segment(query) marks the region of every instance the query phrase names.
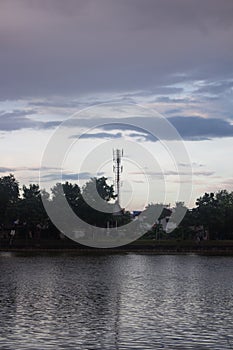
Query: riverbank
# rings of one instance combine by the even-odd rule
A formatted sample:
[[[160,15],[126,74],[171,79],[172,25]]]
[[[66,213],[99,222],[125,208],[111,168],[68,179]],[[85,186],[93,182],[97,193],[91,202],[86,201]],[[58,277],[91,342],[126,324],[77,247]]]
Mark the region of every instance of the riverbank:
[[[233,241],[226,241],[222,240],[216,241],[201,241],[201,242],[181,240],[158,240],[160,241],[152,240],[144,240],[140,239],[127,245],[114,248],[95,248],[84,246],[67,239],[65,240],[17,240],[11,245],[7,242],[0,242],[0,251],[11,252],[9,251],[22,252],[44,252],[48,253],[63,252],[68,252],[77,254],[94,253],[98,253],[102,254],[107,253],[128,253],[133,252],[137,253],[166,254],[188,254],[211,255],[225,255],[233,256]]]

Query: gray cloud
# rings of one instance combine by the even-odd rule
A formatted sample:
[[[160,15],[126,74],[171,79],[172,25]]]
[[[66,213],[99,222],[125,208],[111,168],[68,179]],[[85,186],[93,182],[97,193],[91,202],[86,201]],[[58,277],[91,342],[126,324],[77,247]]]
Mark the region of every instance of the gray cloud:
[[[48,129],[53,128],[59,125],[61,123],[58,121],[48,121],[44,122],[36,120],[33,119],[28,116],[33,116],[36,112],[33,110],[27,111],[15,110],[12,112],[4,112],[0,113],[0,130],[3,131],[10,131],[24,129],[32,128],[33,129]]]
[[[202,140],[216,138],[229,137],[233,137],[233,125],[229,122],[225,120],[214,118],[209,118],[207,119],[196,116],[196,117],[190,116],[192,117],[172,117],[168,119],[173,125],[177,130],[182,137],[187,140]]]
[[[14,172],[15,169],[14,168],[6,167],[0,167],[0,173],[9,173]]]
[[[121,132],[113,133],[101,132],[97,132],[95,133],[86,134],[76,135],[72,135],[71,138],[88,139],[115,139],[125,137],[126,135],[125,135]],[[139,132],[136,132],[132,133],[128,133],[127,135],[130,139],[131,138],[135,139],[139,141],[151,140],[153,139],[154,141],[157,140],[154,136],[154,139],[153,136],[148,136],[148,134],[146,133]],[[110,126],[109,126],[109,130],[116,130]],[[125,129],[121,129],[125,131],[129,131],[129,130],[127,127]],[[114,126],[117,130],[118,126],[118,123],[117,125],[114,125]],[[130,130],[133,130],[134,130],[134,129],[133,125]],[[135,127],[135,130],[141,130],[140,129]],[[121,128],[122,126],[123,125],[119,126]]]
[[[204,94],[208,94],[213,95],[215,96],[210,97],[210,100],[216,99],[220,94],[227,93],[227,92],[232,94],[233,92],[233,81],[231,80],[226,80],[224,81],[218,81],[206,82],[202,83],[201,87],[198,88],[195,93]]]
[[[17,99],[31,96],[72,95],[101,92],[140,90],[155,88],[155,90],[179,81],[198,79],[205,80],[232,78],[233,64],[232,38],[233,34],[233,2],[228,0],[165,0],[161,1],[151,0],[128,0],[124,1],[104,0],[63,1],[63,0],[38,1],[22,0],[2,0],[0,14],[1,29],[0,34],[1,55],[0,60],[0,74],[1,78],[0,99]]]
[[[180,87],[170,86],[165,86],[159,85],[161,86],[154,87],[150,90],[144,91],[140,91],[128,93],[122,95],[122,98],[127,99],[127,98],[138,97],[151,97],[157,95],[166,95],[179,94],[183,92],[184,90],[184,89]],[[163,99],[163,97],[159,97],[156,99]]]
[[[82,173],[74,174],[62,174],[62,179],[65,180],[89,180],[90,178],[102,176],[106,173],[102,172],[100,172],[96,174],[92,174],[88,172],[80,172]]]
[[[60,125],[61,123],[61,121],[54,121],[40,122],[38,121],[36,125],[36,128],[41,129],[49,129],[54,128]]]
[[[37,166],[39,167],[0,167],[0,173],[7,173],[23,171],[34,171],[36,172],[43,171],[47,170],[45,171],[60,170],[58,171],[62,170],[60,168],[52,167],[41,167]]]
[[[41,182],[58,181],[72,181],[85,180],[89,180],[94,177],[99,177],[104,175],[105,174],[104,172],[100,172],[96,174],[93,174],[89,172],[73,173],[62,173],[62,177],[61,178],[61,173],[56,172],[47,174],[41,176]]]
[[[204,165],[200,163],[194,162],[192,162],[191,166],[196,168],[197,167],[203,167]],[[179,163],[178,165],[181,167],[190,167],[190,164],[184,163]]]
[[[229,121],[215,118],[208,118],[208,119],[197,116],[191,116],[183,117],[175,116],[167,118],[167,119],[175,128],[183,139],[190,140],[206,140],[221,137],[233,137],[233,126]],[[74,122],[76,126],[84,127],[92,127],[96,124],[96,128],[109,131],[117,130],[124,131],[135,131],[138,133],[132,133],[128,136],[139,138],[143,138],[147,141],[157,141],[156,135],[159,128],[161,128],[160,122],[160,118],[146,117],[136,117],[132,118],[121,118],[114,124],[114,118],[103,118],[98,120],[86,119],[80,119],[71,121],[70,127]],[[161,134],[161,139],[174,139],[175,135],[174,133],[171,134],[166,132],[166,130],[161,129]],[[107,135],[110,137],[110,133]]]
[[[83,107],[86,105],[77,101],[67,100],[69,101],[59,100],[52,100],[52,99],[50,100],[31,101],[28,102],[29,107],[30,106],[37,107],[43,107],[62,108],[78,108]]]
[[[111,139],[120,138],[122,137],[122,133],[117,133],[113,134],[109,133],[103,133],[105,132],[100,133],[96,132],[98,133],[86,134],[82,134],[80,137],[80,139],[93,139],[102,138],[100,139],[104,138]],[[75,136],[71,136],[74,138],[79,137],[77,134],[77,136],[73,135]]]
[[[123,136],[122,132],[128,132],[128,136],[136,139],[139,141],[150,141],[154,142],[158,140],[157,136],[157,131],[161,129],[159,133],[161,139],[174,139],[174,134],[170,135],[160,124],[161,119],[144,116],[137,116],[133,117],[123,118],[118,119],[112,118],[105,118],[91,119],[79,118],[68,120],[66,126],[71,128],[76,127],[94,128],[100,130],[93,133],[84,133],[80,135],[71,135],[72,138],[80,137],[83,139],[112,138],[119,138]],[[233,126],[229,121],[218,118],[204,118],[197,116],[172,116],[167,118],[167,119],[174,127],[183,139],[188,140],[206,140],[221,137],[233,137]],[[30,118],[35,112],[34,110],[28,111],[21,111],[17,110],[10,113],[4,113],[0,114],[0,130],[5,131],[18,130],[27,128],[42,129],[47,129],[54,128],[62,123],[59,121],[51,121],[43,122]]]
[[[184,111],[180,108],[172,108],[174,109],[170,109],[166,110],[166,116],[171,115],[178,115],[183,113]]]
[[[168,96],[160,96],[162,97],[157,97],[155,101],[155,102],[164,103],[181,104],[186,103],[190,103],[190,102],[194,103],[196,101],[190,101],[190,98],[172,98]]]
[[[34,110],[28,111],[14,110],[16,111],[10,112],[0,112],[0,130],[5,131],[16,130],[20,129],[25,128],[35,127],[35,123],[29,118],[28,119],[28,115],[32,115],[36,112]]]
[[[163,172],[146,171],[145,173],[143,172],[130,172],[131,175],[144,175],[146,172],[146,175],[148,175],[152,177],[158,177],[162,178],[164,176],[190,176],[191,174],[190,172],[176,171],[171,170],[167,170]],[[192,175],[197,176],[211,176],[215,174],[215,172],[211,171],[196,171],[196,170],[192,172]]]

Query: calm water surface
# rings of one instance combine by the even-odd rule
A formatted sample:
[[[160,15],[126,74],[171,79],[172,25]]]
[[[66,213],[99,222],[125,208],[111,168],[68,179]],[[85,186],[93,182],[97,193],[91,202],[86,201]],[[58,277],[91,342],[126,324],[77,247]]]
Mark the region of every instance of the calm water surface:
[[[74,256],[67,253],[53,256],[39,255],[27,256],[14,253],[0,253],[0,349],[8,350],[37,349],[109,349],[170,349],[211,349],[233,349],[233,257],[204,257],[191,255],[175,256],[160,256],[135,254]]]

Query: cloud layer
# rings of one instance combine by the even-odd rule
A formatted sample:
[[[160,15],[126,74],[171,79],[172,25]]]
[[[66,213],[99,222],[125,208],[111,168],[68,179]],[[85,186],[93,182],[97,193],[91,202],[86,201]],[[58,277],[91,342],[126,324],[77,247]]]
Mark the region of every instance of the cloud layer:
[[[159,129],[160,125],[159,119],[151,117],[145,117],[126,118],[122,118],[115,123],[114,124],[114,119],[109,118],[104,118],[96,121],[97,129],[114,132],[114,134],[103,132],[99,132],[87,134],[83,134],[80,138],[115,138],[125,136],[118,131],[124,132],[129,131],[128,136],[140,140],[156,142],[158,139],[157,135],[161,136],[160,139],[173,140],[179,139],[179,134],[182,139],[195,141],[208,140],[214,138],[233,137],[233,126],[229,121],[216,118],[210,118],[206,119],[198,116],[192,116],[182,117],[176,116],[167,118],[167,120],[175,129],[178,133],[171,133],[165,129],[161,128],[161,132],[157,134],[157,130]],[[80,119],[75,122],[81,127],[92,127],[94,124],[93,120]],[[74,135],[71,137],[80,137],[80,135]],[[141,124],[141,128],[137,126]],[[130,132],[135,131],[137,132]]]
[[[141,116],[143,117],[133,117],[117,119],[113,118],[86,119],[82,118],[75,119],[68,122],[67,126],[71,128],[75,127],[86,128],[92,128],[95,126],[96,131],[89,132],[76,135],[71,135],[72,138],[90,139],[111,139],[124,137],[124,132],[128,132],[127,136],[135,139],[154,142],[158,141],[157,130],[161,128],[160,138],[168,140],[176,140],[178,135],[185,140],[206,140],[214,138],[233,137],[233,125],[230,121],[218,118],[205,118],[197,116],[185,116],[187,117],[176,116],[168,117],[167,120],[175,129],[178,133],[167,133],[166,130],[163,131],[160,125],[160,118]],[[51,129],[61,124],[61,121],[49,121],[45,122],[39,121],[33,118],[36,112],[32,110],[28,111],[22,111],[16,110],[12,112],[0,114],[0,131],[11,131],[23,129]]]
[[[25,129],[48,129],[53,128],[59,125],[61,123],[58,121],[47,121],[43,122],[38,120],[33,119],[29,116],[35,115],[37,113],[33,110],[28,111],[20,110],[14,110],[16,111],[8,112],[0,112],[0,130],[3,131],[9,131]]]
[[[218,79],[232,76],[233,66],[233,21],[233,2],[228,0],[147,0],[145,4],[142,0],[128,0],[124,1],[106,0],[65,1],[61,0],[40,1],[22,0],[2,0],[0,6],[0,45],[1,49],[0,62],[0,99],[16,99],[33,96],[72,95],[86,93],[92,94],[101,91],[115,91],[145,89],[153,87],[158,91],[161,87],[161,93],[168,92],[168,88],[162,87],[176,82],[194,79],[208,80],[214,78]]]

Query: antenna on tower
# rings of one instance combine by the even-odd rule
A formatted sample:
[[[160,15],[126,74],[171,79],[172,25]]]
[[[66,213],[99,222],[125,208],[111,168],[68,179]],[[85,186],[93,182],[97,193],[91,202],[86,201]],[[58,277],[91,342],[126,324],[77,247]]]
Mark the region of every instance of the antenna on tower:
[[[114,180],[114,184],[115,190],[117,197],[116,202],[119,206],[120,204],[120,176],[123,171],[123,166],[121,165],[123,153],[123,148],[122,150],[118,149],[113,149],[113,171],[115,176]]]

